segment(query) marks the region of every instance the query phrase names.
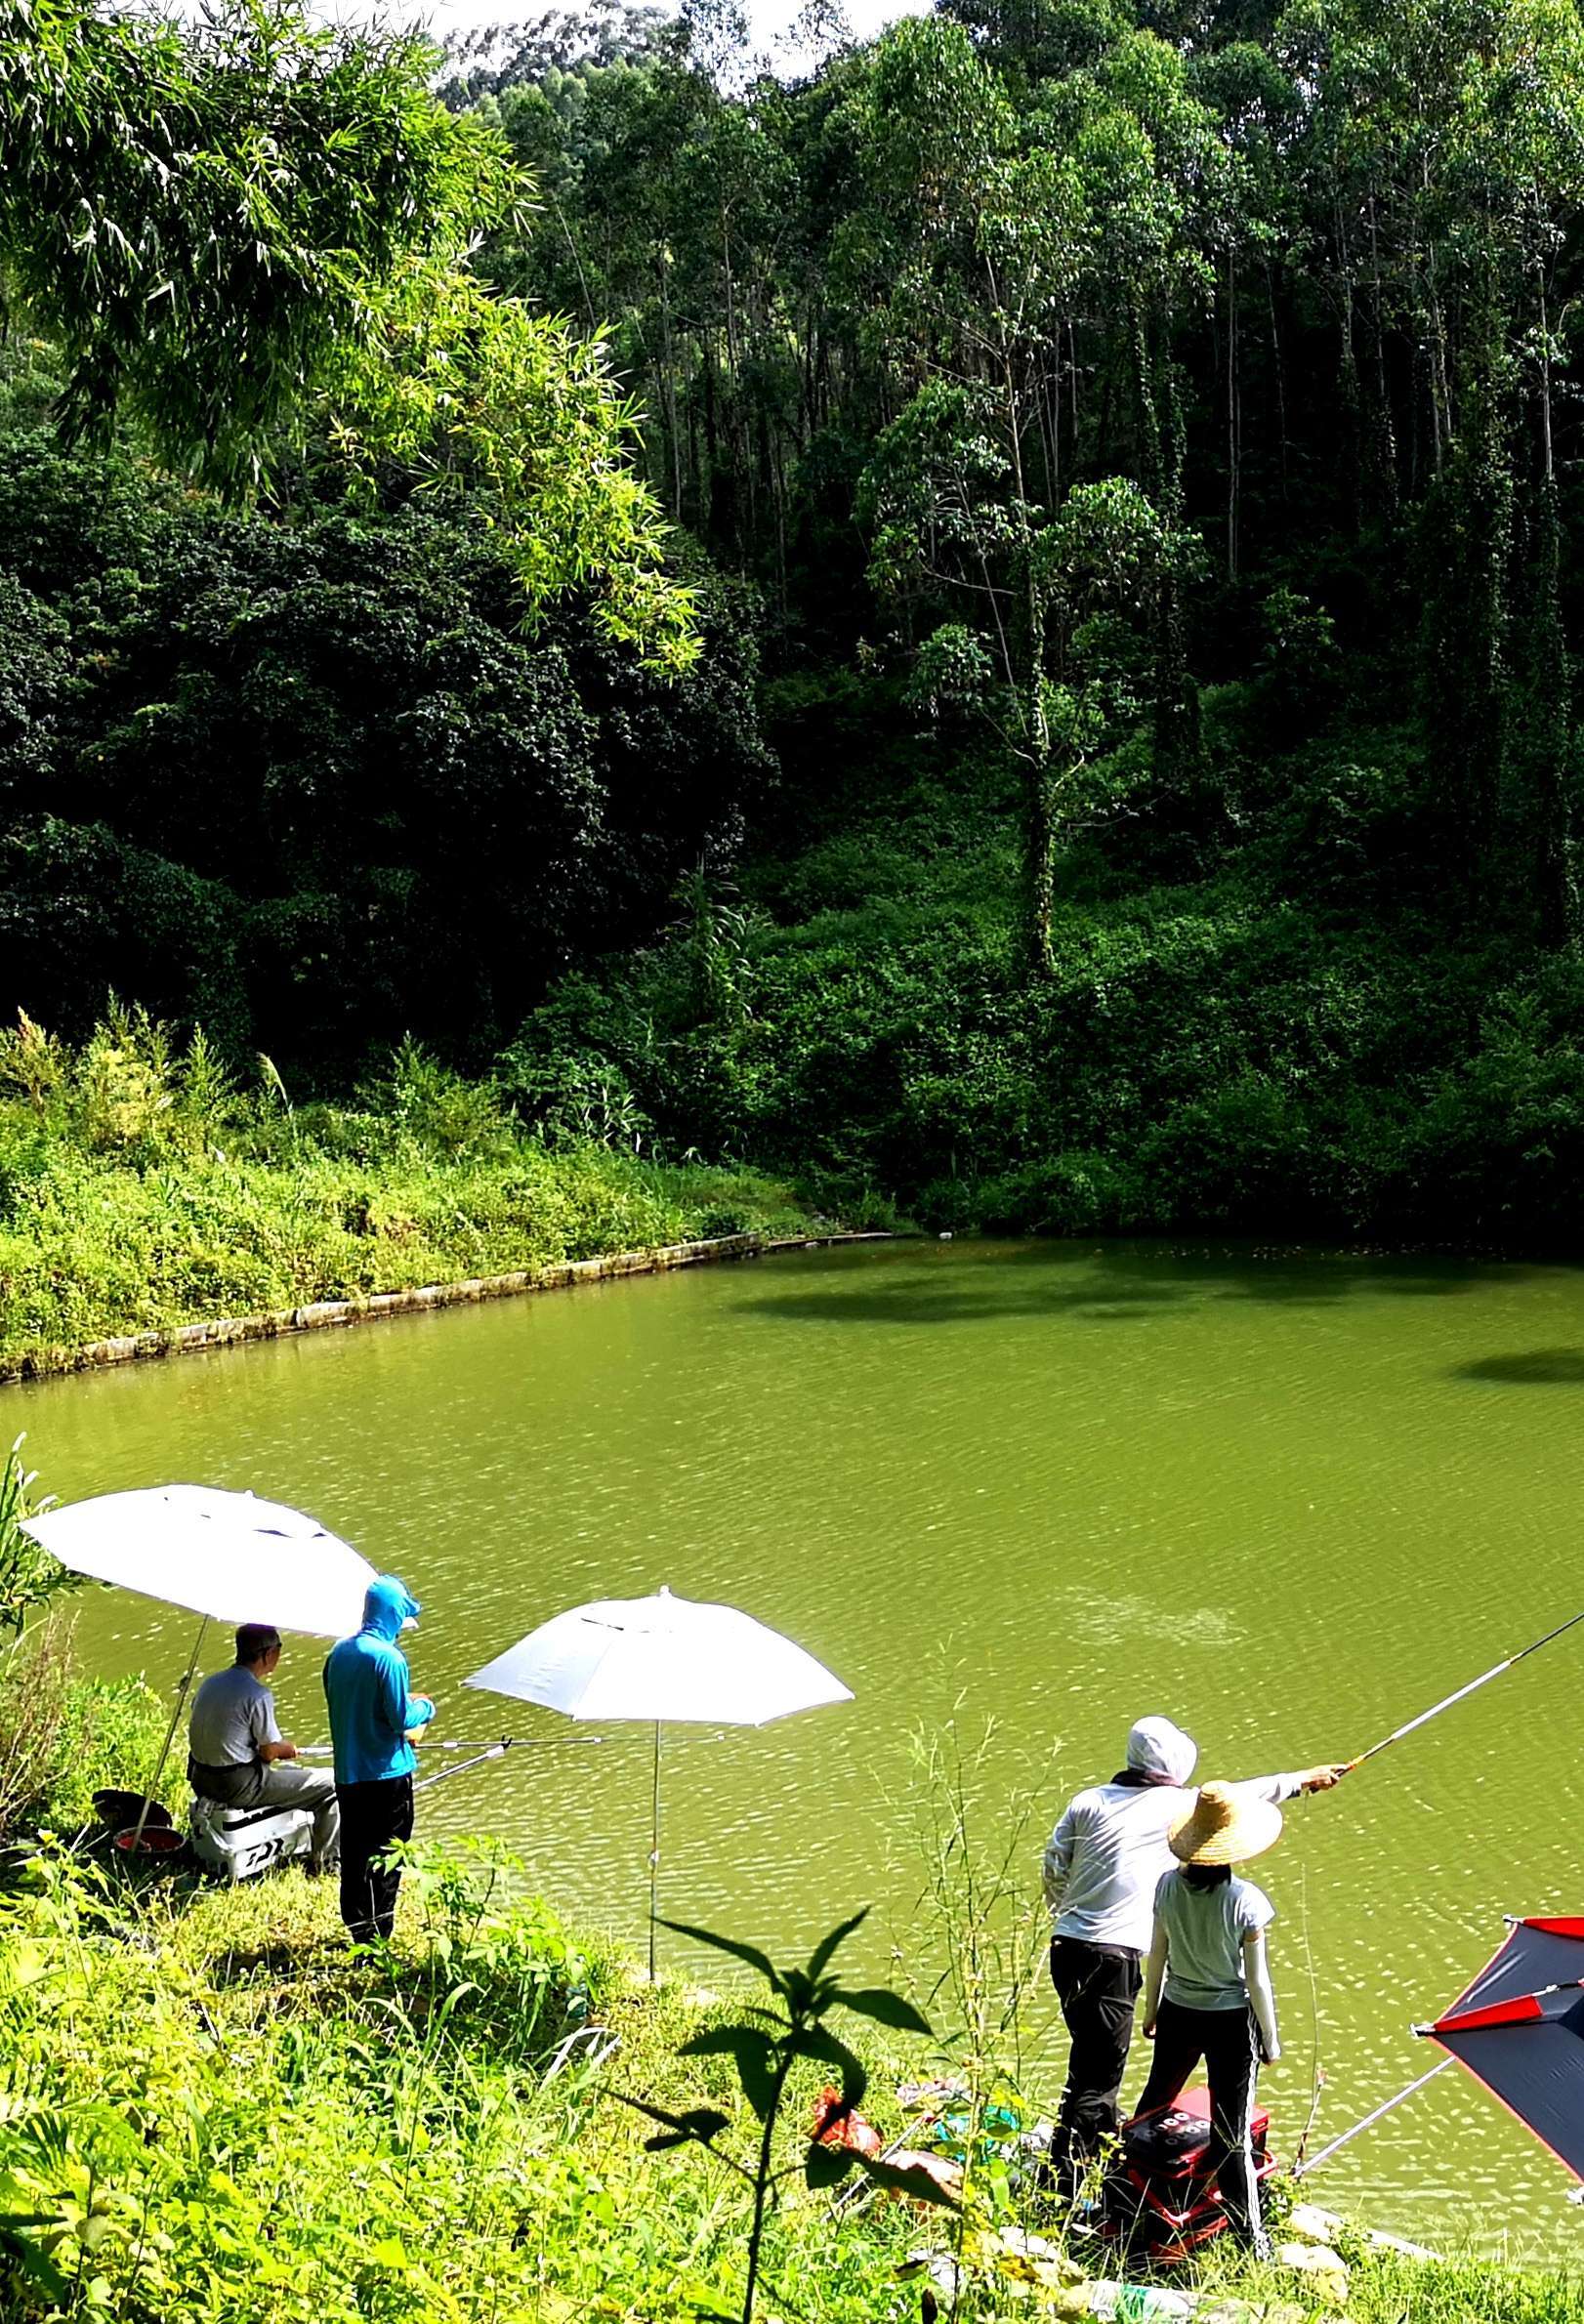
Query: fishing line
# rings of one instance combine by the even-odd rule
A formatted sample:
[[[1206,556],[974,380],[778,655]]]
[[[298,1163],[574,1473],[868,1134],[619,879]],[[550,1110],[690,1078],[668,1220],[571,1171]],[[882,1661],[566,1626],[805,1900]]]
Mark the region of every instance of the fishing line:
[[[1320,2056],[1320,2028],[1317,1982],[1312,1944],[1308,1907],[1308,1862],[1301,1867],[1301,1926],[1310,1992],[1312,2023],[1312,2097],[1310,2109],[1295,2152],[1294,2178],[1302,2176],[1309,2142],[1316,2122],[1325,2084],[1325,2075]]]

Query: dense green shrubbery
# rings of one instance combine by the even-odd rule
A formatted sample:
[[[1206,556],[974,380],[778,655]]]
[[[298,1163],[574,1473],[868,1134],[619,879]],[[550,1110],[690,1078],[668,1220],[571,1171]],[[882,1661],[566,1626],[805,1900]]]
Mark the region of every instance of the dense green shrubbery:
[[[72,1663],[70,1621],[57,1613],[0,1648],[0,1843],[13,1843],[18,1836],[51,1832],[68,1840],[94,1824],[93,1795],[103,1787],[125,1789],[148,1784],[157,1760],[168,1715],[156,1692],[136,1675],[108,1681],[85,1678]],[[188,1796],[184,1770],[177,1760],[168,1765],[159,1794],[174,1813],[184,1811]]]
[[[772,1224],[796,1231],[805,1216],[784,1189],[750,1172],[664,1166],[637,1154],[611,1125],[551,1144],[507,1111],[500,1092],[453,1075],[409,1042],[396,1051],[358,1107],[292,1106],[272,1066],[259,1091],[239,1091],[199,1034],[178,1055],[163,1029],[141,1012],[117,1011],[76,1051],[25,1021],[0,1041],[0,1362],[49,1365],[90,1339],[458,1279]]]
[[[552,1057],[562,1078],[610,1086],[665,1141],[794,1172],[846,1207],[877,1189],[939,1227],[1065,1233],[1210,1228],[1575,1248],[1584,1177],[1584,965],[1470,931],[1454,934],[1385,871],[1423,809],[1413,754],[1389,735],[1374,766],[1309,750],[1283,765],[1247,768],[1229,745],[1225,782],[1229,830],[1237,832],[1251,788],[1281,799],[1251,839],[1218,841],[1197,880],[1140,877],[1131,856],[1150,827],[1072,851],[1053,921],[1054,973],[1031,978],[1017,934],[1014,867],[984,770],[967,770],[954,820],[940,814],[938,777],[886,797],[798,856],[748,868],[749,910],[701,901],[661,945],[555,991],[509,1054],[524,1087]]]
[[[344,1086],[370,1047],[409,1028],[479,1065],[554,973],[597,946],[650,932],[683,872],[730,849],[771,765],[757,724],[755,609],[745,592],[701,568],[695,577],[704,657],[670,684],[574,610],[560,610],[528,639],[517,575],[485,528],[426,514],[312,509],[291,524],[232,514],[158,480],[128,451],[63,455],[39,429],[0,418],[0,931],[9,980],[0,1001],[82,1036],[113,988],[188,1024],[198,1018],[233,1060],[261,1045]]]
[[[121,2324],[457,2324],[479,2317],[666,2319],[730,2306],[741,2248],[737,2216],[705,2166],[646,2155],[646,2122],[606,2096],[578,2033],[597,2013],[618,2039],[622,2083],[663,2099],[686,2087],[667,2054],[688,2019],[674,1996],[643,2006],[620,1996],[608,1950],[574,1944],[545,1905],[511,1894],[483,1856],[460,1859],[421,1855],[407,1887],[398,1952],[388,1971],[350,1960],[336,1940],[333,1896],[294,1873],[237,1891],[109,1895],[45,1860],[39,1893],[0,1902],[0,2032],[19,2097],[0,2122],[0,2302],[19,2322],[115,2316]],[[769,2259],[790,2303],[827,2324],[860,2324],[890,2303],[905,2219],[832,2228],[821,2206],[773,2231]]]

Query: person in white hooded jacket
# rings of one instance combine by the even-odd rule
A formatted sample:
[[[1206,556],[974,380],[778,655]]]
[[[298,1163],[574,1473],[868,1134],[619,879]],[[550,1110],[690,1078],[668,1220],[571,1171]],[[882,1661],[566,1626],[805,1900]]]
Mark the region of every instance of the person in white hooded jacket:
[[[1169,1835],[1184,1819],[1198,1748],[1187,1733],[1163,1716],[1139,1719],[1129,1733],[1125,1765],[1110,1781],[1083,1791],[1070,1802],[1047,1843],[1043,1860],[1043,1891],[1052,1916],[1051,1973],[1070,2039],[1068,2068],[1050,2157],[1059,2187],[1071,2200],[1099,2147],[1118,2129],[1120,2090],[1130,2048],[1144,1954],[1149,1949],[1156,1886],[1174,1863]],[[1272,1804],[1336,1785],[1344,1769],[1337,1763],[1256,1779],[1251,1791]]]

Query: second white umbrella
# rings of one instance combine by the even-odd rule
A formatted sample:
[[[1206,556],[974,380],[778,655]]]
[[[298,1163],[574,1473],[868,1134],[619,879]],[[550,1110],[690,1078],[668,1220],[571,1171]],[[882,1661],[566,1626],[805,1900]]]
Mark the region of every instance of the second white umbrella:
[[[736,1608],[677,1598],[664,1588],[645,1599],[596,1601],[555,1616],[465,1681],[466,1684],[548,1707],[579,1720],[635,1720],[654,1725],[654,1763],[650,1886],[649,1971],[654,1976],[659,1847],[661,1734],[666,1722],[760,1725],[801,1710],[853,1699],[851,1690],[805,1649]]]

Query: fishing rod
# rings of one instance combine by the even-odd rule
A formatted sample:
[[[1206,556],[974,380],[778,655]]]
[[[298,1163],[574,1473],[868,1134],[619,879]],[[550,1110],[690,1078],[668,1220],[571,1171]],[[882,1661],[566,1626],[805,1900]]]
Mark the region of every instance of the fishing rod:
[[[1443,1712],[1472,1694],[1584,1621],[1583,1610],[1522,1648],[1505,1658],[1483,1674],[1396,1729],[1346,1764],[1341,1772],[1350,1773]]]
[[[504,1737],[492,1746],[480,1751],[471,1758],[460,1760],[412,1785],[414,1795],[484,1762],[502,1758],[513,1745],[514,1738]]]
[[[424,1780],[432,1783],[486,1759],[501,1757],[509,1748],[563,1748],[604,1743],[604,1737],[598,1735],[567,1735],[519,1738],[506,1735],[489,1744],[460,1740],[434,1741],[414,1740],[414,1749],[447,1752],[467,1752],[474,1756]],[[300,1758],[332,1756],[333,1744],[298,1745],[296,1754]]]

